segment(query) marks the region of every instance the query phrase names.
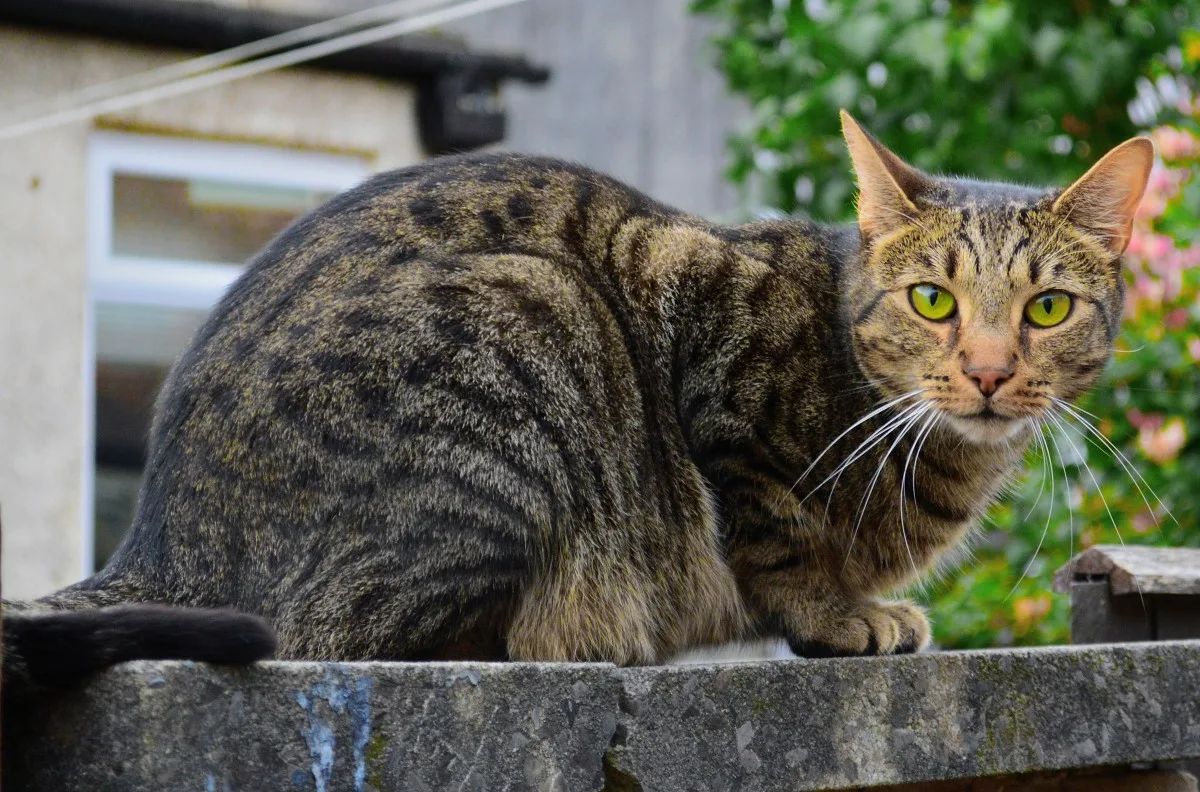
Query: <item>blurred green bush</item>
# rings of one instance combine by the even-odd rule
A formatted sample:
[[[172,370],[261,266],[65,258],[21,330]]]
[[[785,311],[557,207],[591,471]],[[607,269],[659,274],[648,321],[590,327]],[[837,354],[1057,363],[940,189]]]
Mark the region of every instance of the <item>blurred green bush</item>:
[[[1124,325],[1113,360],[1093,391],[1079,402],[1077,416],[1058,416],[1059,425],[1046,433],[1051,460],[1031,453],[1029,472],[1006,502],[996,508],[975,564],[966,564],[933,587],[928,598],[940,643],[962,647],[1004,644],[1061,643],[1069,640],[1067,598],[1049,593],[1053,571],[1083,547],[1099,543],[1141,543],[1177,546],[1200,545],[1200,251],[1193,243],[1200,231],[1200,142],[1194,116],[1177,127],[1158,127],[1153,135],[1167,167],[1155,168],[1127,256],[1129,287]],[[1083,421],[1095,427],[1104,440],[1082,426]],[[1105,447],[1110,442],[1122,456]]]
[[[788,213],[798,208],[820,218],[847,219],[853,187],[839,128],[838,108],[848,108],[893,150],[921,169],[1044,184],[1062,183],[1082,173],[1095,157],[1138,131],[1126,110],[1151,59],[1179,43],[1181,32],[1196,15],[1196,0],[978,0],[694,0],[693,9],[721,21],[723,30],[714,40],[730,89],[752,103],[753,128],[734,139],[730,178],[738,184],[754,183],[765,202]]]
[[[969,560],[931,583],[923,595],[931,609],[938,643],[958,647],[1067,641],[1067,600],[1049,593],[1051,573],[1084,545],[1124,542],[1200,545],[1200,245],[1200,190],[1196,111],[1189,92],[1200,60],[1199,4],[1150,0],[981,0],[694,0],[693,8],[722,22],[715,44],[731,90],[752,103],[752,127],[732,140],[733,163],[728,174],[752,205],[836,220],[852,217],[853,179],[839,131],[838,108],[846,107],[897,153],[924,170],[1027,183],[1065,184],[1079,176],[1102,152],[1155,123],[1174,121],[1153,131],[1166,166],[1157,166],[1129,253],[1127,316],[1114,361],[1076,416],[1058,415],[1045,435],[1051,460],[1031,452],[1028,474],[993,512]]]

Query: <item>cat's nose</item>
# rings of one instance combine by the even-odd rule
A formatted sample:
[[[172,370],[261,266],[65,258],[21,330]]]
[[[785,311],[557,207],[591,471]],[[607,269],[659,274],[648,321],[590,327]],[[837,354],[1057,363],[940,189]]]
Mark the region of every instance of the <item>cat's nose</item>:
[[[976,367],[964,369],[963,373],[976,384],[980,392],[986,397],[991,397],[999,388],[1002,384],[1010,379],[1013,372],[1011,368]]]

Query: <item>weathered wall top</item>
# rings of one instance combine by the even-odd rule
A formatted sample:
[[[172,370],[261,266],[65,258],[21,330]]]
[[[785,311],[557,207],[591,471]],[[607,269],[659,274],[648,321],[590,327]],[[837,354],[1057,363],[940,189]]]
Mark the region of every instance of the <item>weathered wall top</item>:
[[[1131,545],[1126,546],[1096,545],[1082,552],[1055,572],[1055,590],[1065,592],[1080,578],[1086,579],[1107,578],[1113,595],[1139,594],[1200,595],[1200,548],[1165,548]]]
[[[33,712],[9,714],[4,725],[4,780],[7,789],[154,790],[478,790],[816,790],[1200,757],[1200,640],[1127,645],[931,654],[899,658],[779,661],[701,666],[622,669],[602,665],[360,664],[270,663],[244,670],[219,670],[187,663],[136,663],[113,669],[85,689],[62,697]]]

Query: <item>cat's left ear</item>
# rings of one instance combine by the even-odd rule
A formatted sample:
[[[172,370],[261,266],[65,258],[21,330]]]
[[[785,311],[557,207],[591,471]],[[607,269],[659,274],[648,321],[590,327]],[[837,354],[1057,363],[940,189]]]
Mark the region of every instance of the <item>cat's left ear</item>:
[[[886,233],[902,225],[916,220],[919,211],[913,200],[929,187],[930,181],[925,175],[906,163],[863,129],[849,113],[841,110],[842,129],[858,182],[858,196],[857,207],[859,228],[866,238]]]
[[[1149,138],[1139,137],[1127,141],[1114,148],[1057,198],[1052,207],[1053,211],[1073,223],[1104,238],[1107,246],[1114,253],[1123,253],[1130,241],[1134,216],[1143,196],[1154,161],[1154,148]]]

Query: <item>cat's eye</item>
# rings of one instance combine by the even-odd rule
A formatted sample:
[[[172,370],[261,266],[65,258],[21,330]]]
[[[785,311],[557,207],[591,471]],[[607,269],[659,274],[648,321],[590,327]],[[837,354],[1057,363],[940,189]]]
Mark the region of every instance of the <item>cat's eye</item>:
[[[946,290],[931,284],[919,284],[912,287],[909,291],[909,299],[915,311],[921,316],[932,321],[942,321],[948,319],[954,314],[956,307],[956,302],[953,296]]]
[[[1062,292],[1046,292],[1036,296],[1027,303],[1024,313],[1026,319],[1035,326],[1045,328],[1052,327],[1064,321],[1071,311],[1072,299],[1070,295]]]

